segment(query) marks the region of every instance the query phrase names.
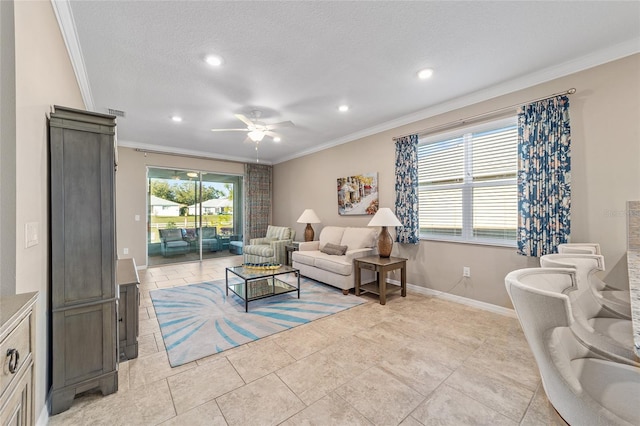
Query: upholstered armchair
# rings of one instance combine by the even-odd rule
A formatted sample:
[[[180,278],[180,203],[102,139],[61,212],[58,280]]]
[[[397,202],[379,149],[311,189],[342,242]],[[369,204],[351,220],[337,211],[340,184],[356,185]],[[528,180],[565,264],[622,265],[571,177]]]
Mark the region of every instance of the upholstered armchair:
[[[535,357],[546,395],[553,406],[566,422],[572,425],[640,425],[640,411],[637,403],[640,392],[640,371],[637,367],[607,360],[577,339],[571,329],[574,318],[570,295],[576,291],[576,269],[542,268],[532,268],[510,272],[505,279],[506,287],[529,345]]]
[[[599,270],[603,270],[603,257],[598,255],[575,254],[571,255],[557,254],[543,255],[540,260],[542,269],[565,268],[574,272],[574,286],[566,293],[569,299],[573,319],[570,328],[577,339],[585,346],[604,357],[613,361],[640,367],[640,360],[634,352],[632,321],[605,307],[602,303],[602,298],[596,297],[589,283],[590,276]]]
[[[250,239],[249,244],[243,247],[244,263],[275,263],[286,264],[286,253],[285,246],[291,243],[295,237],[295,230],[288,227],[275,226],[269,225],[265,237]]]
[[[202,240],[202,246],[203,250],[209,250],[213,252],[217,251],[220,249],[218,240],[217,235],[217,229],[214,227],[204,227],[200,229],[200,233]]]
[[[174,228],[172,229],[159,229],[159,233],[161,241],[161,250],[164,257],[176,254],[186,254],[189,250],[189,242],[185,241],[181,229]]]
[[[596,272],[605,271],[605,266],[604,257],[599,254],[559,254],[544,255],[540,260],[542,267],[549,267],[576,268],[578,271],[578,275],[584,277],[584,290],[589,289],[594,297],[605,311],[609,311],[613,316],[626,319],[631,320],[631,298],[629,290],[616,290],[608,288],[606,284],[596,275]]]

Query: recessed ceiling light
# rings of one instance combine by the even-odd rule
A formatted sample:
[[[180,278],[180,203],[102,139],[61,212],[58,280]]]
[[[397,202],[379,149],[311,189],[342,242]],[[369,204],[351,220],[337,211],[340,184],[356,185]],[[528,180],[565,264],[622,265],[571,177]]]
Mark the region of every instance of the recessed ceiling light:
[[[338,108],[339,111],[342,112],[347,112],[349,110],[349,106],[347,105],[340,105]]]
[[[273,138],[273,141],[276,142],[280,142],[281,140],[281,138],[276,136],[276,137]]]
[[[222,61],[223,62],[221,57],[214,55],[209,55],[205,57],[205,63],[206,61],[209,65],[217,67],[222,65]]]
[[[428,68],[420,71],[417,74],[420,79],[426,79],[430,78],[433,74],[433,69]]]
[[[182,122],[182,117],[178,116],[172,116],[171,119],[175,122]]]

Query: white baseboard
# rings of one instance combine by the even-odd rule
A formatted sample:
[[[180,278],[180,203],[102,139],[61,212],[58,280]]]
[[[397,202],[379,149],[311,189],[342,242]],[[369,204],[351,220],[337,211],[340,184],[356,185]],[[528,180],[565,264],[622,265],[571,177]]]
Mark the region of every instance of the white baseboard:
[[[475,300],[460,296],[412,284],[407,283],[407,289],[419,294],[436,297],[446,300],[480,309],[505,316],[514,318],[518,317],[513,309],[506,308],[492,304]],[[400,285],[399,280],[388,280],[388,281],[398,285]]]

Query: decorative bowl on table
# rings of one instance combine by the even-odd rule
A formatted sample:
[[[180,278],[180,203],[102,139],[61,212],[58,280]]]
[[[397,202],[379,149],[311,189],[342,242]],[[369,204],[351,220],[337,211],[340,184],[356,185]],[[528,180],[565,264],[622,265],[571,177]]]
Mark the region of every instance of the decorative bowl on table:
[[[266,270],[272,270],[280,268],[282,265],[278,263],[274,263],[266,262],[264,263],[244,263],[243,266],[247,268],[253,269]]]

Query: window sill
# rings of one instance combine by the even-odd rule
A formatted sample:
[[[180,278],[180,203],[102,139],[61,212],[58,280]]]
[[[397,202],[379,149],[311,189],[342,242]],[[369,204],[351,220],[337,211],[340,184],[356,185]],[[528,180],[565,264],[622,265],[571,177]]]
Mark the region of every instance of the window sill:
[[[500,247],[517,249],[517,241],[503,241],[505,242],[497,241],[475,240],[467,240],[451,238],[441,238],[429,236],[420,236],[420,241],[440,242],[453,243],[485,246]]]

